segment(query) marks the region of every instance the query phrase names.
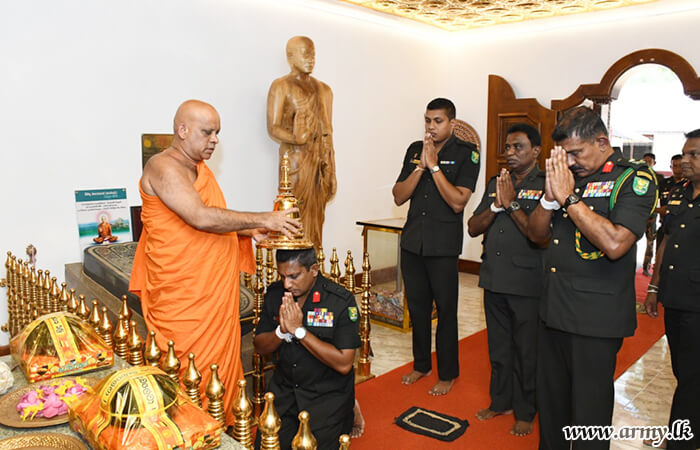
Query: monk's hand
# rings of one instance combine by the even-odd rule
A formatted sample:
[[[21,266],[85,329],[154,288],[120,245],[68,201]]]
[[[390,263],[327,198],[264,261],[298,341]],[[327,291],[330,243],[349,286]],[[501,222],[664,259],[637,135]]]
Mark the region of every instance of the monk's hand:
[[[547,167],[547,175],[548,181],[551,177],[551,194],[558,203],[563,205],[567,197],[574,192],[574,187],[575,183],[573,174],[569,168],[566,151],[561,146],[556,146],[552,151],[550,157],[551,163]]]
[[[423,147],[421,155],[421,162],[423,163],[423,167],[430,169],[437,165],[437,151],[435,147],[432,135],[430,133],[426,133],[424,137],[423,143]]]
[[[267,229],[261,228],[251,229],[251,236],[256,242],[260,242],[268,237],[269,232]]]
[[[253,238],[257,242],[261,241],[268,237],[269,230],[262,228],[253,228],[249,229],[239,230],[237,233],[239,236],[247,236]]]
[[[294,235],[302,234],[302,225],[300,221],[289,216],[298,212],[298,208],[291,208],[293,209],[278,211],[274,211],[267,213],[264,222],[265,228],[283,233],[287,237],[294,240]]]

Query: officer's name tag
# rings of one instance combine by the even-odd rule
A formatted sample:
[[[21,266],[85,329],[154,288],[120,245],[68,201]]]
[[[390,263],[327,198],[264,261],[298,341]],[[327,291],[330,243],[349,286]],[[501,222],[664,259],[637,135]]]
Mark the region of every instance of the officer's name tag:
[[[316,308],[311,311],[307,311],[307,326],[322,327],[333,327],[333,312],[329,311],[325,308]]]
[[[498,193],[495,192],[488,194],[488,197],[495,198],[497,194]]]
[[[614,180],[609,181],[593,182],[587,184],[582,197],[585,198],[609,197],[610,196],[615,184]]]
[[[681,203],[681,200],[672,200],[668,202],[668,204],[673,206],[678,205],[682,204]]]
[[[535,200],[539,200],[542,195],[543,190],[525,190],[523,189],[518,192],[517,198],[520,199]]]

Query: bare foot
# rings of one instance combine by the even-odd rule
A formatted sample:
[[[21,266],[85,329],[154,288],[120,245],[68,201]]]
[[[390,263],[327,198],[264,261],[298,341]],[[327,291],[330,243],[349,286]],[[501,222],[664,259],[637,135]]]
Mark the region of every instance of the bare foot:
[[[365,421],[362,415],[358,401],[356,398],[353,410],[354,416],[354,420],[351,432],[350,434],[351,438],[357,438],[361,437],[364,431],[365,425]]]
[[[451,389],[454,383],[454,379],[446,381],[441,380],[437,382],[429,392],[430,395],[437,396],[446,395]]]
[[[648,447],[660,449],[666,449],[667,447],[667,442],[665,438],[659,445],[657,440],[646,439],[648,440],[643,440],[643,445]]]
[[[430,371],[429,371],[425,373],[414,370],[408,374],[404,375],[401,380],[402,384],[409,385],[414,383],[420,379],[421,378],[427,376],[432,372]]]
[[[514,410],[507,410],[499,412],[500,411],[494,411],[489,408],[486,408],[481,410],[476,413],[476,417],[480,420],[487,420],[500,415],[505,415],[512,414]]]
[[[531,433],[533,428],[533,423],[531,422],[516,420],[510,432],[512,435],[519,436],[525,436]]]

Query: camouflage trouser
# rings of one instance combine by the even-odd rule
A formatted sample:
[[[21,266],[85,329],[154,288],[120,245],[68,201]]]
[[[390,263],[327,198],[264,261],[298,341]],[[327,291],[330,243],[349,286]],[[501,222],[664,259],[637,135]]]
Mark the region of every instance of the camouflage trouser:
[[[645,234],[646,240],[646,250],[643,265],[644,270],[648,270],[650,266],[654,253],[654,249],[657,232],[657,214],[653,214],[647,221]]]

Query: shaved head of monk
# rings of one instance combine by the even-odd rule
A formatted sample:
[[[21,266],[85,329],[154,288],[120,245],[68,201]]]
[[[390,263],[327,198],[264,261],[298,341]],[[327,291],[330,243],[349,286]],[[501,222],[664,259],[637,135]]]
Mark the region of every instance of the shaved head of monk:
[[[177,149],[194,162],[210,159],[218,142],[218,134],[220,130],[220,120],[218,112],[212,105],[198,100],[187,100],[178,107],[173,123],[174,135],[172,146]]]

